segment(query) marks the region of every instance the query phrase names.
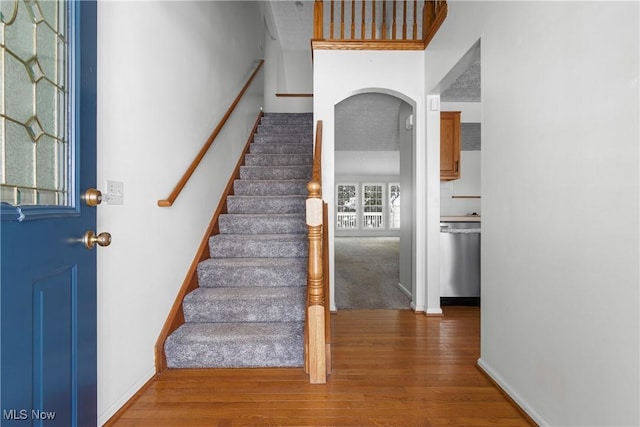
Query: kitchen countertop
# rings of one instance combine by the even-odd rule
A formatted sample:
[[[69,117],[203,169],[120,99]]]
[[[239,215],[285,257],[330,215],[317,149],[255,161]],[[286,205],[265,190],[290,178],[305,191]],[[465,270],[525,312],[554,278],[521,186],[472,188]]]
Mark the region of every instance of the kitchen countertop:
[[[442,227],[440,231],[441,233],[460,234],[477,234],[481,233],[481,229],[480,227],[468,228],[456,228]]]
[[[481,222],[481,216],[479,215],[466,215],[464,216],[441,216],[440,219],[441,222]]]

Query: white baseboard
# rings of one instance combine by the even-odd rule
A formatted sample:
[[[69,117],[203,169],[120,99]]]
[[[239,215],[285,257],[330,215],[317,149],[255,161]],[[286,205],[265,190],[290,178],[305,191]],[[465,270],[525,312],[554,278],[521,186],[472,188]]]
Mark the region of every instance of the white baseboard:
[[[155,367],[153,367],[148,371],[135,383],[114,403],[108,408],[100,414],[98,416],[97,425],[102,426],[121,408],[152,378],[156,374]]]
[[[425,308],[423,305],[417,306],[414,301],[412,301],[410,306],[413,311],[417,313],[423,313],[425,312]]]
[[[413,296],[409,290],[404,287],[401,283],[398,283],[398,286],[401,291],[408,297],[412,300],[413,300]]]
[[[513,389],[497,372],[480,357],[477,362],[478,366],[498,384],[502,389],[520,408],[523,411],[540,427],[550,426],[552,424],[549,423],[538,413],[517,393]]]
[[[438,315],[443,314],[443,312],[441,308],[427,308],[426,310],[426,314],[429,315]]]

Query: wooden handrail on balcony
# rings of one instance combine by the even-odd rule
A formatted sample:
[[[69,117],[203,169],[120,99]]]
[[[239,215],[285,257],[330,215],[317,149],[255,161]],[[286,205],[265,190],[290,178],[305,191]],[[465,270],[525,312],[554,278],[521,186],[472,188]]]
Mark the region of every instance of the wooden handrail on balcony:
[[[340,7],[334,7],[334,0],[314,0],[314,26],[312,44],[312,49],[367,50],[424,50],[434,36],[446,17],[448,8],[446,0],[414,0],[410,3],[406,0],[340,0]],[[328,26],[328,37],[324,38],[324,5],[326,1],[330,2],[330,16]],[[347,18],[344,5],[350,1],[350,23],[350,32],[345,33],[344,28]],[[356,22],[360,25],[359,37],[357,37]],[[339,34],[335,31],[336,21],[340,27]],[[399,9],[401,9],[402,21],[398,22]],[[411,7],[409,3],[413,4],[411,17],[407,12]],[[422,6],[422,14],[417,12]]]
[[[331,369],[331,356],[328,275],[327,269],[328,263],[326,216],[326,205],[322,199],[322,173],[321,164],[322,142],[322,121],[317,121],[314,151],[312,177],[308,185],[309,196],[306,203],[306,220],[308,228],[309,250],[307,293],[305,328],[305,369],[309,376],[310,384],[324,384]]]
[[[264,60],[260,60],[251,75],[226,112],[212,133],[198,153],[190,165],[167,198],[159,200],[157,203],[159,207],[171,207],[198,166],[222,129],[235,109],[237,105],[251,84],[254,78],[262,67]]]

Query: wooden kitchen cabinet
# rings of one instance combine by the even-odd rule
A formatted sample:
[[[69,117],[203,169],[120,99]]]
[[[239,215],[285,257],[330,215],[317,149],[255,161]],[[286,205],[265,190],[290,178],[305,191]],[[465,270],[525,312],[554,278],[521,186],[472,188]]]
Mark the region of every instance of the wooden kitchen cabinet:
[[[440,127],[440,177],[441,181],[455,180],[460,178],[460,118],[461,112],[457,111],[449,111],[445,112],[441,112]]]

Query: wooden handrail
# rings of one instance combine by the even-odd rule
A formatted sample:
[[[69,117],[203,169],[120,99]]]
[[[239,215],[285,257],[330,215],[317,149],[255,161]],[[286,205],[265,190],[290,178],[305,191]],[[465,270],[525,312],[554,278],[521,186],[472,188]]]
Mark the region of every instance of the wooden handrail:
[[[407,0],[400,1],[394,0],[363,0],[359,2],[351,0],[351,31],[346,33],[343,29],[345,18],[345,0],[340,0],[340,8],[334,6],[334,0],[330,0],[330,21],[328,25],[328,37],[324,38],[324,31],[323,10],[324,0],[315,0],[314,9],[314,25],[312,45],[313,49],[392,50],[414,50],[425,49],[447,16],[447,0],[413,0],[412,5],[413,9],[409,15],[410,5]],[[339,20],[341,28],[338,36],[334,30],[335,24]],[[355,23],[360,22],[360,32],[356,34]],[[367,4],[371,5],[371,13],[367,14]],[[377,21],[377,14],[381,11],[382,17]],[[356,12],[356,2],[361,4]],[[335,12],[339,14],[339,18],[334,17]],[[381,29],[376,28],[381,21]],[[417,12],[422,6],[422,13]]]
[[[321,187],[322,179],[322,169],[321,158],[322,152],[323,124],[322,120],[318,120],[316,127],[316,135],[315,140],[313,157],[312,174],[312,181],[320,184]],[[322,196],[320,187],[320,192],[319,197],[323,197]]]
[[[328,333],[329,317],[327,313],[328,295],[326,264],[326,236],[324,213],[325,208],[322,198],[322,170],[321,166],[322,146],[322,121],[317,121],[312,174],[311,180],[308,184],[309,195],[306,205],[306,221],[308,229],[309,247],[307,294],[305,325],[305,369],[309,375],[309,381],[313,384],[324,384],[331,365],[330,354],[330,343],[327,339]]]
[[[212,133],[198,153],[190,165],[176,185],[170,194],[167,199],[162,199],[157,202],[159,207],[171,207],[198,166],[220,132],[235,109],[237,105],[251,84],[254,78],[263,65],[264,60],[259,60],[255,69],[222,118]]]

